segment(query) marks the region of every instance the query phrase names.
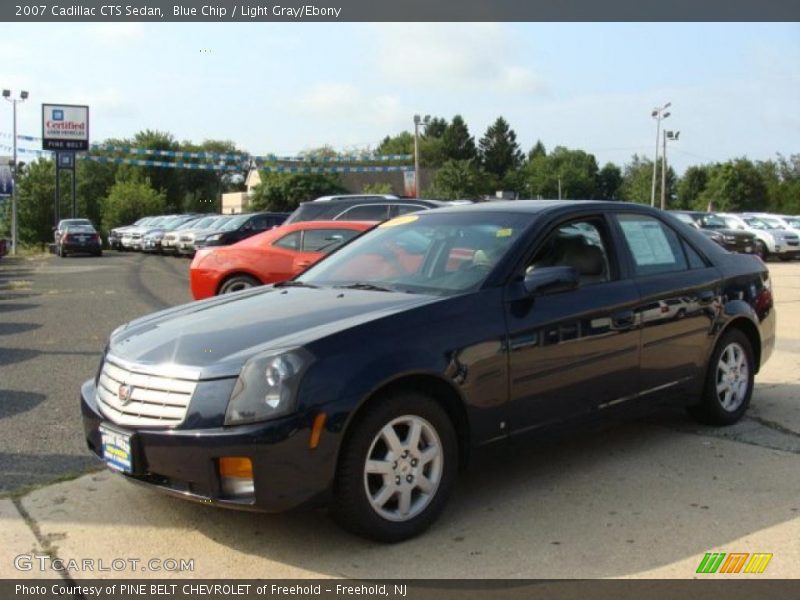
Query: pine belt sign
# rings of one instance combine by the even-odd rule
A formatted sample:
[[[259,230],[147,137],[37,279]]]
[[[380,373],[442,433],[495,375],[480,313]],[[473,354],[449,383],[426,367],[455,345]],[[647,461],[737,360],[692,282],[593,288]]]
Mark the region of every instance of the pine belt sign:
[[[80,105],[50,104],[42,104],[42,150],[66,151],[71,152],[89,150],[89,107]]]

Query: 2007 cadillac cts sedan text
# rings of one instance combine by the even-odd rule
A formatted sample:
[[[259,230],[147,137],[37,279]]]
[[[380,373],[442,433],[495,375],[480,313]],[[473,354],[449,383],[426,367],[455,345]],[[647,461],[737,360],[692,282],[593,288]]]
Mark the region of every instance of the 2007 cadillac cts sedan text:
[[[736,422],[749,406],[755,374],[774,346],[775,318],[768,269],[755,256],[731,254],[669,214],[630,204],[594,202],[515,201],[446,208],[398,217],[356,238],[293,280],[177,307],[129,322],[112,333],[97,375],[82,386],[82,415],[89,448],[127,478],[185,498],[228,507],[273,511],[325,503],[344,527],[376,540],[399,541],[421,532],[439,516],[471,448],[559,424],[642,409],[666,402],[682,403],[697,419],[720,426]]]

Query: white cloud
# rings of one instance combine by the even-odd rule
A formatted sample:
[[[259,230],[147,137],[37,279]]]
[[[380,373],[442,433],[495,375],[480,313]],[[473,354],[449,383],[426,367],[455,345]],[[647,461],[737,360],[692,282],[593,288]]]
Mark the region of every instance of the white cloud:
[[[307,115],[322,119],[337,120],[341,119],[353,123],[384,127],[393,126],[407,119],[407,114],[401,110],[400,102],[397,97],[389,95],[369,95],[349,83],[321,83],[313,86],[300,100],[300,109]]]
[[[520,65],[514,56],[507,26],[494,23],[443,24],[437,23],[405,23],[401,24],[378,24],[373,27],[378,46],[376,54],[377,68],[387,80],[410,86],[421,86],[438,91],[484,91],[525,94],[544,92],[545,85],[531,69]]]
[[[121,23],[98,23],[88,24],[84,26],[84,31],[88,39],[102,45],[117,48],[125,46],[143,39],[145,34],[145,29],[144,24],[136,22],[125,22]]]

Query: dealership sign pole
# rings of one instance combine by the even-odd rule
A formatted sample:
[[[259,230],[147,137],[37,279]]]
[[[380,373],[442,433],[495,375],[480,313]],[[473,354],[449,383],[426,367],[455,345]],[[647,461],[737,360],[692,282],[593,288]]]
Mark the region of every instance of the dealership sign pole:
[[[42,104],[42,149],[56,152],[56,187],[54,217],[56,224],[60,218],[60,174],[63,169],[71,172],[72,202],[71,217],[76,217],[76,182],[75,153],[89,150],[89,107],[84,105],[48,104]]]

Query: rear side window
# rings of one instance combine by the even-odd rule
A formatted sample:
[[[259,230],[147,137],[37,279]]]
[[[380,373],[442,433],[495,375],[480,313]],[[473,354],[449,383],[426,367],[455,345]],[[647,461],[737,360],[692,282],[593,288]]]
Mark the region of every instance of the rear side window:
[[[303,250],[306,252],[329,252],[359,234],[359,231],[347,229],[313,229],[304,231],[303,242]]]
[[[674,231],[666,226],[657,219],[646,215],[622,214],[617,217],[620,226],[627,246],[633,258],[635,274],[639,276],[643,276],[687,270],[688,266],[680,238]]]
[[[392,216],[398,216],[427,209],[427,207],[422,205],[414,204],[397,204],[392,206]]]
[[[300,247],[300,232],[296,231],[286,235],[274,242],[273,246],[297,251]]]
[[[683,245],[689,265],[689,269],[700,269],[705,268],[708,266],[705,261],[689,244],[684,241]]]
[[[336,220],[372,221],[384,221],[389,217],[388,210],[389,206],[386,204],[368,204],[364,205],[355,206],[345,210],[336,216]]]

